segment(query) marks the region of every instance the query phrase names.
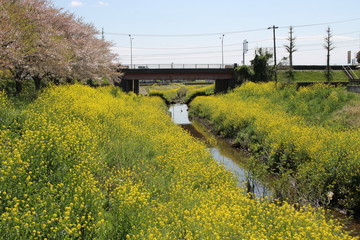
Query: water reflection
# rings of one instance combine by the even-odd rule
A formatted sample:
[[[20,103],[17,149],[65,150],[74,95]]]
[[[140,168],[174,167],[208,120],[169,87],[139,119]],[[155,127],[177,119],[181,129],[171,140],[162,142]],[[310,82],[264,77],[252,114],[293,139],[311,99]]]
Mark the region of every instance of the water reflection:
[[[171,114],[173,121],[177,124],[191,124],[188,117],[188,106],[185,104],[175,104],[170,106],[169,110]]]
[[[250,192],[255,193],[257,197],[269,196],[270,194],[267,188],[253,177],[250,172],[245,168],[245,164],[247,161],[248,156],[244,152],[234,148],[228,143],[224,140],[215,136],[211,133],[201,124],[195,121],[192,124],[189,120],[188,116],[187,105],[183,104],[175,104],[170,106],[169,110],[171,113],[174,122],[180,125],[189,132],[192,136],[205,142],[208,146],[213,158],[219,163],[223,165],[227,170],[233,173],[238,181],[238,185],[245,188]]]
[[[235,175],[238,181],[238,185],[245,188],[249,192],[254,193],[259,197],[269,196],[269,193],[266,187],[263,186],[260,182],[253,178],[250,172],[244,168],[240,167],[240,166],[237,162],[238,159],[233,159],[225,156],[221,154],[219,148],[215,147],[211,147],[210,150],[214,159],[221,164],[224,165],[225,169],[226,169],[231,172]]]

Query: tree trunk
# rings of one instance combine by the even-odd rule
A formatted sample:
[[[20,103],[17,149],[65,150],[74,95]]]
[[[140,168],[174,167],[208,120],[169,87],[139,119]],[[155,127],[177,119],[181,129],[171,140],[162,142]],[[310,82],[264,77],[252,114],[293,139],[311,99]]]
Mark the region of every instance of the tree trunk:
[[[41,78],[39,76],[35,76],[33,77],[34,81],[35,87],[36,90],[40,90],[41,88]]]
[[[51,77],[51,81],[56,85],[60,85],[60,81],[58,77]]]
[[[21,80],[15,79],[15,85],[16,91],[16,95],[18,95],[22,92],[23,88],[23,82]]]
[[[23,88],[23,85],[24,77],[23,75],[24,71],[25,70],[17,66],[16,66],[12,69],[10,69],[14,77],[15,85],[15,90],[16,90],[15,94],[18,95],[22,92]]]
[[[70,84],[74,84],[74,80],[72,78],[68,77],[66,77],[66,82]]]
[[[326,71],[327,69],[326,73],[327,81],[330,81],[330,55],[328,50],[327,59],[327,67]]]

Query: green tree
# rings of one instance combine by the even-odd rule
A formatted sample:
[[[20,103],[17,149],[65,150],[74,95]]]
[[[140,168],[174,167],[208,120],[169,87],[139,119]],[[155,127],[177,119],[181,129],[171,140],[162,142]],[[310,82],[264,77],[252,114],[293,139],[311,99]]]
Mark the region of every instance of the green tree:
[[[274,74],[274,68],[269,65],[269,60],[272,58],[272,54],[267,51],[264,51],[261,47],[257,52],[254,59],[251,62],[252,67],[254,72],[252,79],[255,82],[266,82],[271,81]]]
[[[360,50],[357,54],[356,58],[358,63],[360,63]]]
[[[249,66],[245,65],[243,65],[236,68],[235,67],[236,84],[237,85],[241,85],[243,82],[248,81],[252,79],[254,74],[252,70]]]

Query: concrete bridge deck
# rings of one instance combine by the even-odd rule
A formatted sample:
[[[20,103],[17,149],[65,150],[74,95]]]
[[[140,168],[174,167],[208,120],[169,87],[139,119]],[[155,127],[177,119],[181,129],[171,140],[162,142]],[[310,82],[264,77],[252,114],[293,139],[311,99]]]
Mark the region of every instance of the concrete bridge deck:
[[[192,69],[187,69],[124,69],[123,71],[124,75],[122,79],[127,80],[205,80],[228,79],[232,79],[234,75],[234,69],[227,68],[223,68],[213,69],[215,68],[207,69]]]
[[[133,91],[138,94],[139,88],[139,80],[215,80],[215,92],[222,92],[227,90],[235,84],[234,72],[234,68],[170,68],[164,68],[154,69],[146,68],[134,69],[126,68],[120,70],[123,74],[121,81],[121,86],[125,92]]]

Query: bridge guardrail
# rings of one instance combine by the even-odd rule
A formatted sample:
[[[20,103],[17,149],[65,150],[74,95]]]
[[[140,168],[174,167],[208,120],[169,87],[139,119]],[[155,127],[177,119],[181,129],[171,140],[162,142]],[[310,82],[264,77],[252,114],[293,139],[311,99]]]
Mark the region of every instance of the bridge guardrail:
[[[220,68],[232,68],[235,66],[232,64],[228,64],[224,65],[220,64],[135,64],[131,65],[124,65],[122,66],[131,69],[193,69],[201,69]]]

